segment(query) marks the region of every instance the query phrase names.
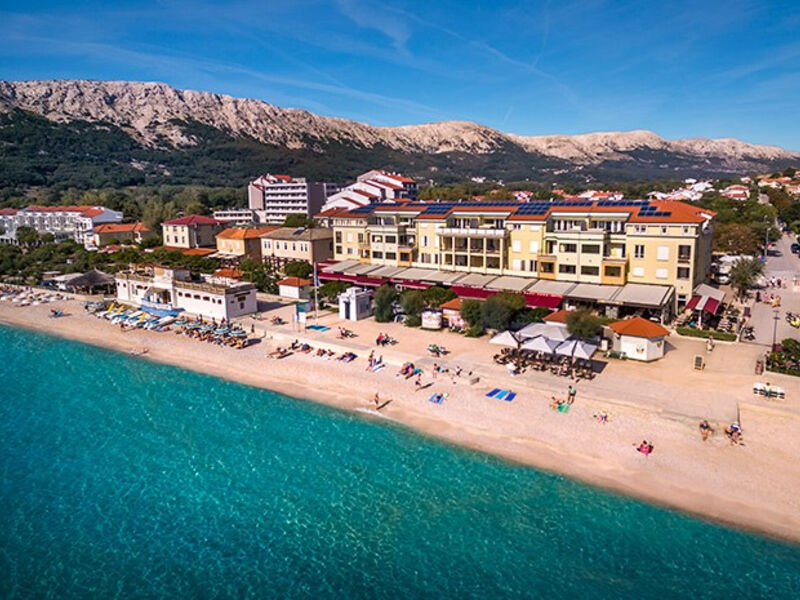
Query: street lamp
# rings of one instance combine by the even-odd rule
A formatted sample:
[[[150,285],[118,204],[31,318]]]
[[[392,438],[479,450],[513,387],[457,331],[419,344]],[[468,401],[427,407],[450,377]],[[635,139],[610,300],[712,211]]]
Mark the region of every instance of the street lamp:
[[[779,319],[779,309],[775,308],[773,317],[774,323],[773,331],[772,348],[771,346],[772,352],[776,352],[776,346],[777,326]]]

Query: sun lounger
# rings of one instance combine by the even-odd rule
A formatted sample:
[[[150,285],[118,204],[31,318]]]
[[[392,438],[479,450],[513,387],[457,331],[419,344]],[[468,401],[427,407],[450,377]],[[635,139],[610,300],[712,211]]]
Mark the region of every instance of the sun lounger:
[[[512,392],[511,392],[503,399],[508,402],[509,402],[513,401],[516,396],[516,393]]]
[[[493,390],[486,394],[486,397],[490,397],[490,398],[495,396],[502,391],[498,388],[494,388]]]
[[[494,397],[497,399],[503,399],[511,392],[508,390],[502,390]]]

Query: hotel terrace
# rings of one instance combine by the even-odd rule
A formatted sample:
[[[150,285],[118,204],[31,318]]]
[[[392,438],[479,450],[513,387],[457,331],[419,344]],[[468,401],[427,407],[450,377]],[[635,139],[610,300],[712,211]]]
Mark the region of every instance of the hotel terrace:
[[[713,213],[685,203],[672,201],[607,201],[583,200],[527,203],[507,202],[433,203],[411,202],[369,205],[347,211],[329,212],[323,215],[334,231],[334,262],[323,267],[320,279],[349,281],[359,285],[375,286],[388,282],[407,287],[424,288],[434,284],[451,286],[461,297],[481,298],[503,290],[523,292],[530,306],[557,306],[564,300],[573,305],[594,304],[612,317],[635,310],[665,320],[689,301],[696,286],[704,281],[710,268]]]

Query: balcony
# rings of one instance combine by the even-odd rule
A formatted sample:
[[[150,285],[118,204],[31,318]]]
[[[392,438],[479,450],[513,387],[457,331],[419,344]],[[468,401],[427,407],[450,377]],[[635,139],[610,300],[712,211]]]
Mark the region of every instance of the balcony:
[[[490,238],[497,239],[501,239],[505,237],[507,233],[506,229],[482,228],[443,228],[436,230],[438,236],[467,237]]]
[[[691,255],[678,255],[678,263],[683,264],[690,264],[692,261]]]

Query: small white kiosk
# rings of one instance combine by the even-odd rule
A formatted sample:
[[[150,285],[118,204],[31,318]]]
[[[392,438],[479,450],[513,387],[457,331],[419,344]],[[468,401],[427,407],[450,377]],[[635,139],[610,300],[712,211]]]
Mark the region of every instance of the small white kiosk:
[[[372,294],[369,292],[357,287],[351,287],[339,295],[339,317],[345,320],[358,321],[372,316]]]
[[[628,359],[644,361],[653,361],[663,357],[665,349],[665,338],[670,332],[659,324],[640,317],[631,318],[611,323],[608,327],[613,331],[612,346],[613,350],[624,353]]]

